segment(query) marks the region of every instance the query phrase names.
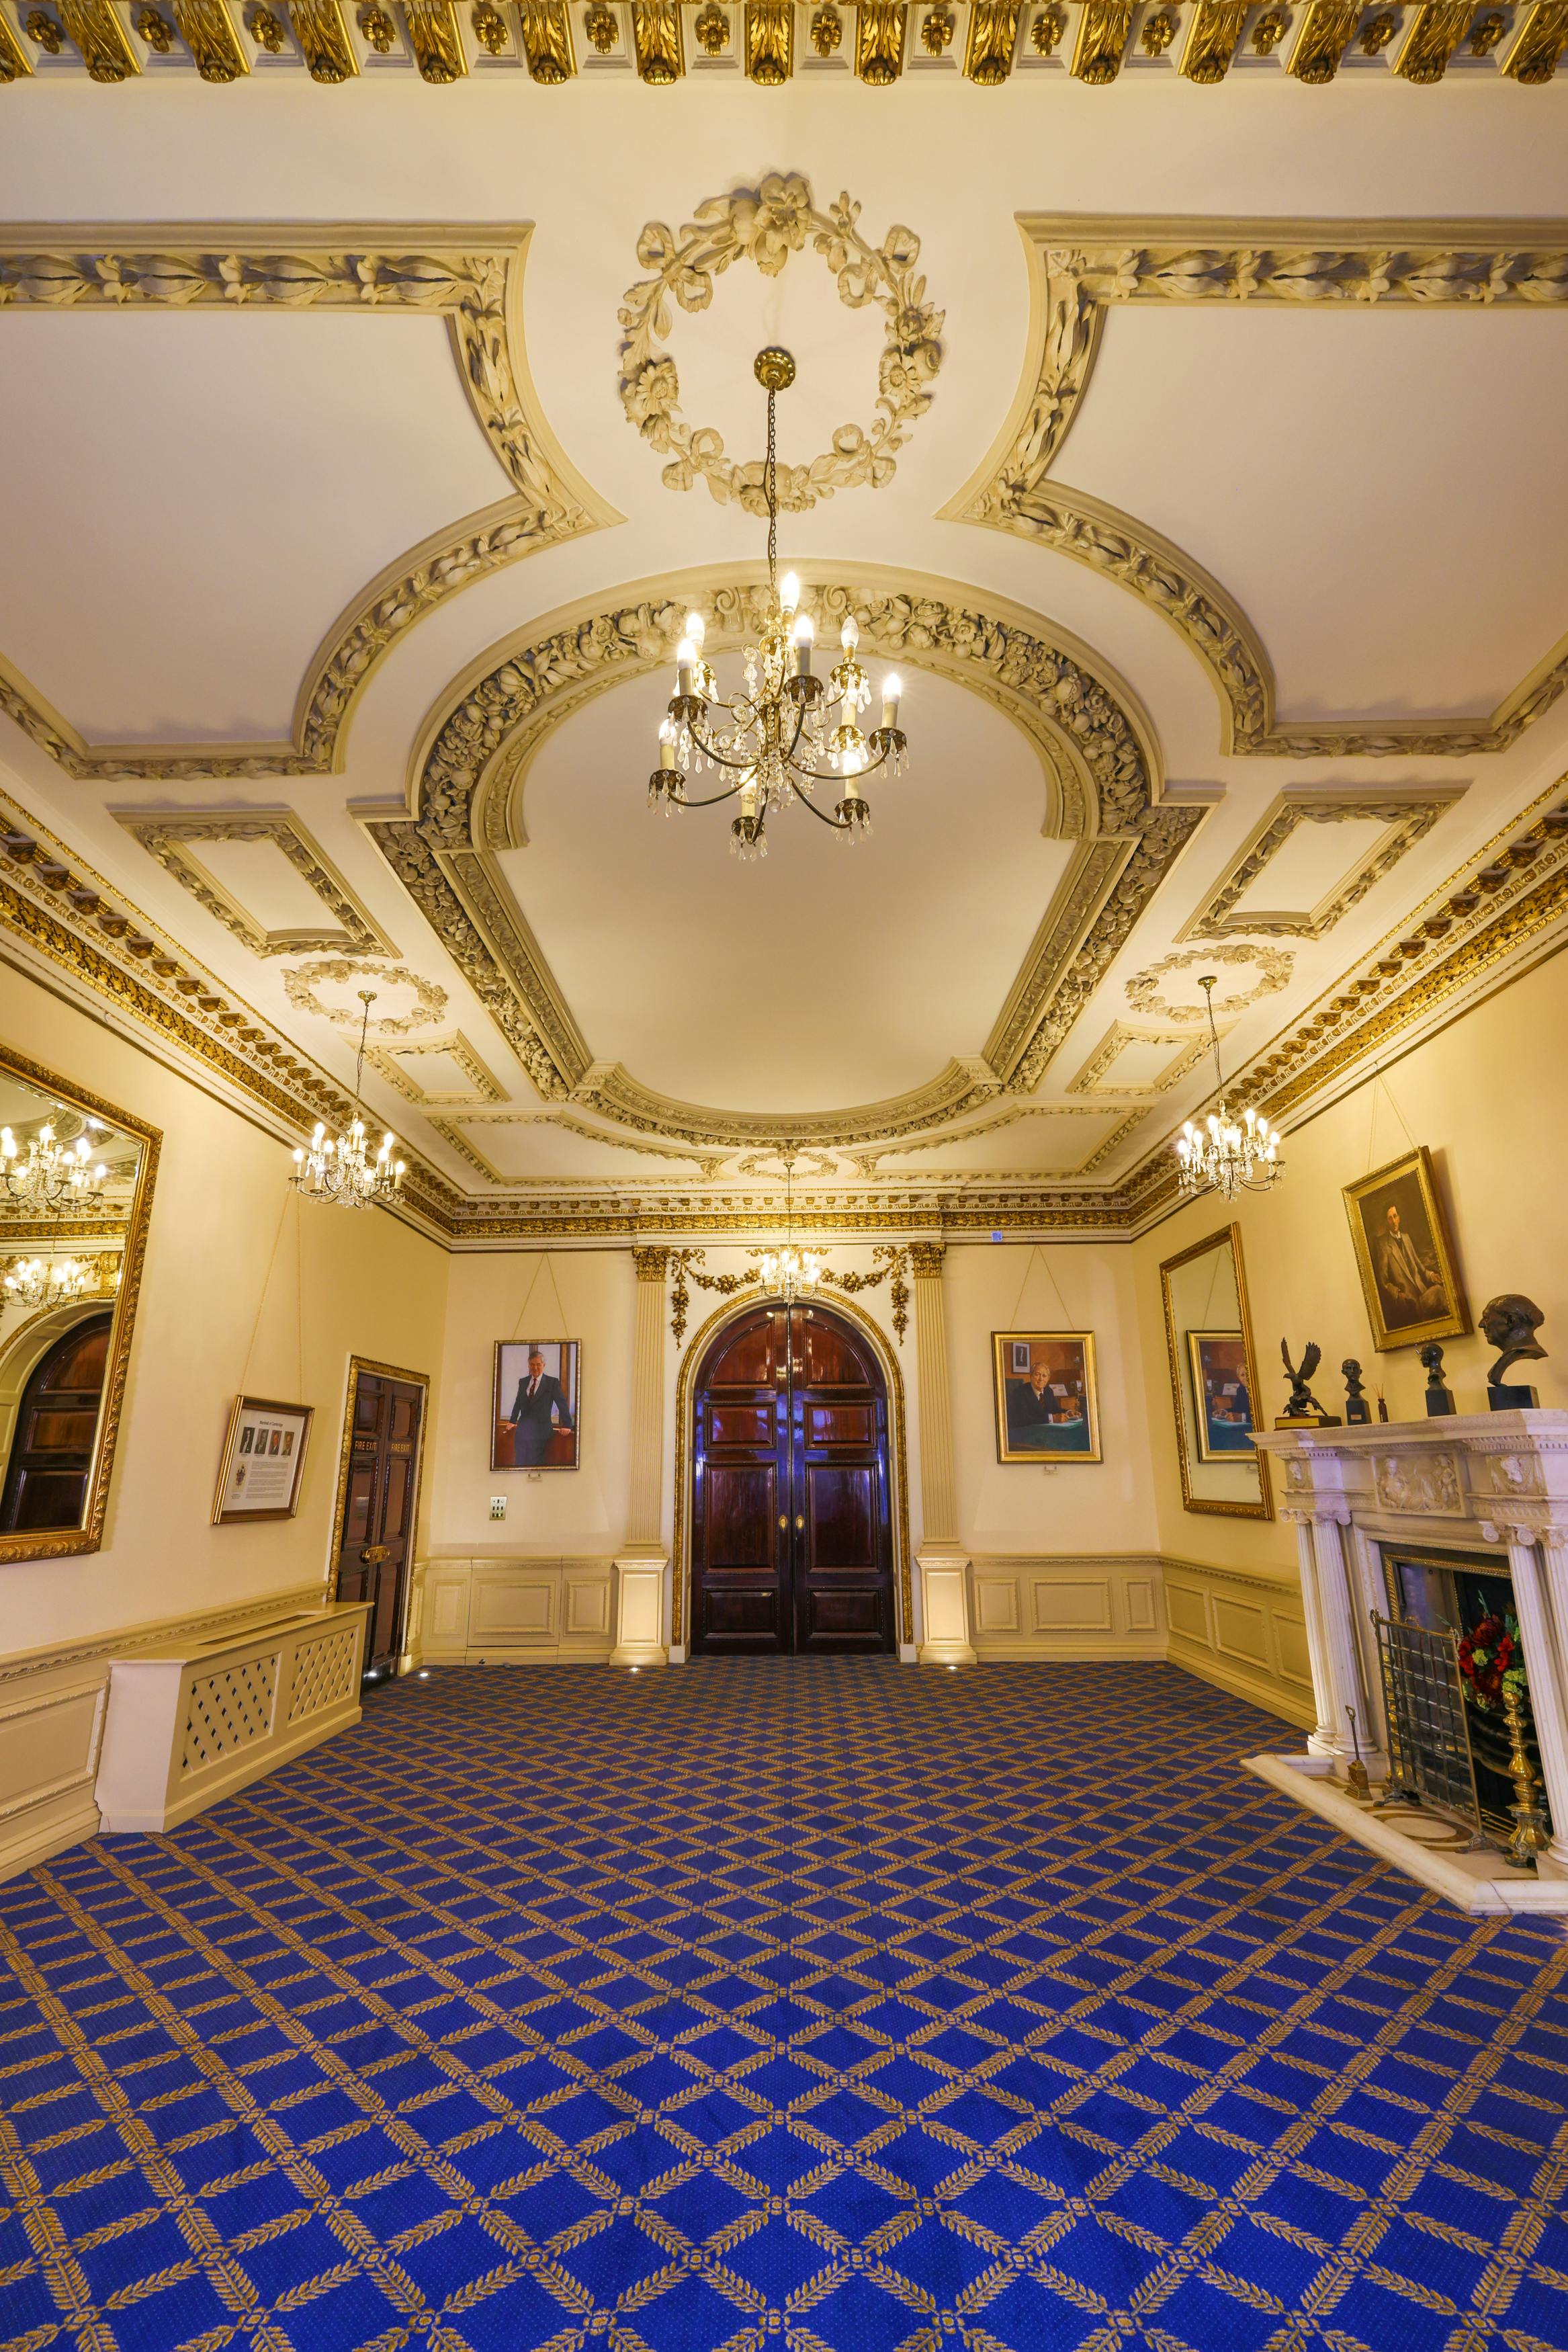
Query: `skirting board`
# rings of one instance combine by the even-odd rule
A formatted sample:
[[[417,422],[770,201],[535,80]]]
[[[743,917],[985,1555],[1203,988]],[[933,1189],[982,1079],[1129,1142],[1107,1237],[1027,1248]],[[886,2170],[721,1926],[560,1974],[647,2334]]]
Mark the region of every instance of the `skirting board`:
[[[1166,1663],[1167,1654],[1165,1636],[1159,1634],[1145,1642],[1124,1638],[1098,1642],[1064,1638],[1008,1642],[982,1636],[975,1644],[978,1663],[1061,1663],[1073,1661]]]
[[[1325,1775],[1318,1758],[1263,1754],[1243,1759],[1246,1769],[1286,1797],[1311,1811],[1409,1878],[1440,1895],[1465,1914],[1568,1914],[1568,1879],[1509,1873],[1500,1855],[1469,1857],[1469,1869],[1462,1860],[1417,1843],[1359,1805],[1339,1783]],[[1502,1875],[1485,1876],[1486,1870],[1501,1870]]]
[[[42,1819],[24,1817],[14,1822],[0,1823],[0,1882],[15,1877],[98,1834],[100,1820],[89,1791],[84,1801],[79,1799],[69,1811],[44,1815]]]
[[[1316,1714],[1309,1696],[1294,1703],[1292,1694],[1284,1694],[1277,1685],[1200,1651],[1189,1651],[1172,1636],[1166,1661],[1195,1677],[1250,1703],[1301,1729],[1312,1729]]]

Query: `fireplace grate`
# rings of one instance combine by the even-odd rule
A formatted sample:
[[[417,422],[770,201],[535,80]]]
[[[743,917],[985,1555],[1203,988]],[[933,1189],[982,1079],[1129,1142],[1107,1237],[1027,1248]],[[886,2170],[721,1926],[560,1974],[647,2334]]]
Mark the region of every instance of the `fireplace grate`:
[[[1373,1612],[1388,1732],[1390,1771],[1385,1802],[1411,1802],[1456,1821],[1470,1832],[1472,1843],[1491,1843],[1483,1826],[1469,1723],[1458,1659],[1458,1637],[1451,1630],[1432,1630],[1406,1620],[1389,1620]]]

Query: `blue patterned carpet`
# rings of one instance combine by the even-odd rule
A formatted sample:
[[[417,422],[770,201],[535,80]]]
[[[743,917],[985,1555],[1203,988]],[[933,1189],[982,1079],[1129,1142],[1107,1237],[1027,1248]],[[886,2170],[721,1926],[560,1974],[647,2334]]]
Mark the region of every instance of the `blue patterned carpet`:
[[[1568,2347],[1568,1940],[1558,1927],[1464,1920],[1237,1769],[1240,1753],[1291,1742],[1280,1724],[1162,1666],[991,1667],[958,1677],[873,1663],[703,1665],[632,1678],[595,1670],[447,1670],[376,1698],[362,1726],[169,1837],[99,1841],[0,1890],[0,2340],[9,2352],[423,2347],[629,2352],[1473,2352]]]

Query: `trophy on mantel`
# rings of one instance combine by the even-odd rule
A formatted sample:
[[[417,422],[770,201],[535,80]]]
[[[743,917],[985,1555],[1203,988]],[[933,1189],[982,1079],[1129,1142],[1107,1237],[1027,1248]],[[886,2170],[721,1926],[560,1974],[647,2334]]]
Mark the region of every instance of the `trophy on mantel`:
[[[1281,1340],[1281,1358],[1291,1387],[1284,1413],[1275,1418],[1274,1426],[1277,1430],[1307,1427],[1341,1426],[1340,1417],[1325,1412],[1308,1386],[1321,1361],[1321,1349],[1316,1342],[1306,1343],[1299,1369],[1291,1363],[1288,1340]]]

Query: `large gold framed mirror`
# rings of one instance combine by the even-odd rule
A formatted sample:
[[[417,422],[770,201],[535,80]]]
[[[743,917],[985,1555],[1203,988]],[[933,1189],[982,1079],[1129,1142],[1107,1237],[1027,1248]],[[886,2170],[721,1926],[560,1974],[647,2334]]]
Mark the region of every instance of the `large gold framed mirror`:
[[[0,1047],[0,1563],[90,1552],[101,1543],[161,1136],[159,1130],[16,1053]]]
[[[1162,1264],[1160,1272],[1184,1507],[1192,1512],[1273,1518],[1268,1458],[1258,1454],[1251,1442],[1260,1409],[1239,1230],[1232,1224],[1211,1234]]]

